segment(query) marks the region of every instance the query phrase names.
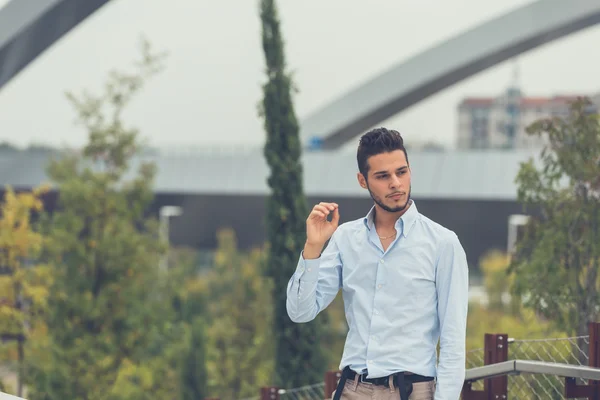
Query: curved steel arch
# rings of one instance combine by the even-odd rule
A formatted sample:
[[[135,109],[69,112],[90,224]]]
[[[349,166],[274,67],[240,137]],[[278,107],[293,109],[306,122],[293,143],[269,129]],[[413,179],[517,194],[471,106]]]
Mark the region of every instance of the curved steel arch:
[[[301,138],[308,147],[327,149],[335,149],[364,131],[418,102],[460,81],[510,58],[534,48],[591,26],[600,22],[600,0],[539,0],[490,21],[486,22],[439,45],[427,50],[379,75],[358,87],[346,93],[301,121]]]
[[[307,143],[316,138],[320,148],[330,149],[337,148],[363,131],[428,97],[460,81],[521,53],[581,30],[600,22],[600,0],[539,0],[472,29],[416,56],[394,67],[344,95],[300,122],[303,142]],[[78,24],[111,0],[12,0],[0,10],[0,89],[38,56]]]
[[[0,89],[38,56],[82,21],[110,0],[10,0],[0,11]]]

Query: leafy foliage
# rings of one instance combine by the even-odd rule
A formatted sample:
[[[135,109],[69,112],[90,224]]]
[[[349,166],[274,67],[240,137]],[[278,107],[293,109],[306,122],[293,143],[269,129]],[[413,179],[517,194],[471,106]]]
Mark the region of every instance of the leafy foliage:
[[[40,197],[47,192],[48,188],[44,186],[31,192],[15,193],[11,187],[7,188],[4,200],[0,207],[0,339],[13,342],[17,345],[9,347],[9,354],[5,357],[18,363],[18,380],[16,394],[22,397],[26,343],[31,337],[44,332],[43,316],[46,312],[50,285],[53,278],[48,265],[36,265],[35,262],[44,244],[44,237],[33,229],[32,217],[43,211],[43,204]]]
[[[238,250],[234,233],[230,230],[222,230],[218,236],[218,247],[213,268],[203,279],[208,300],[207,331],[207,357],[208,385],[211,395],[231,399],[257,396],[260,386],[272,385],[274,348],[271,335],[273,311],[271,294],[272,288],[271,280],[263,278],[262,273],[265,262],[265,252],[257,249],[247,254]]]
[[[520,298],[510,295],[510,289],[514,282],[514,276],[509,273],[510,259],[508,255],[496,250],[492,250],[483,256],[479,265],[483,275],[484,286],[488,301],[482,304],[473,300],[469,306],[469,313],[467,321],[467,349],[483,348],[485,333],[506,333],[515,338],[566,337],[565,333],[555,329],[550,322],[536,315],[534,311],[522,306]]]
[[[181,358],[181,374],[180,378],[181,382],[181,400],[193,400],[206,398],[208,390],[206,364],[206,328],[202,317],[194,317],[188,327],[186,334],[186,346],[183,350],[183,355]]]
[[[532,214],[511,266],[515,281],[513,294],[522,298],[526,306],[556,323],[557,328],[574,335],[587,334],[587,322],[597,320],[600,315],[600,279],[598,272],[600,264],[600,126],[598,115],[591,112],[591,102],[585,98],[572,103],[568,116],[542,119],[527,128],[530,135],[546,135],[548,144],[541,153],[538,162],[532,161],[522,164],[516,179],[519,199]]]
[[[152,184],[156,168],[150,163],[138,162],[137,171],[131,171],[141,145],[137,130],[126,126],[122,121],[123,109],[142,88],[145,80],[160,70],[162,57],[151,52],[146,42],[142,49],[142,60],[133,73],[111,72],[102,94],[68,95],[88,135],[88,142],[81,153],[66,154],[49,165],[48,173],[59,192],[58,210],[46,218],[45,224],[48,241],[42,257],[52,266],[55,281],[49,296],[47,318],[48,336],[46,341],[37,343],[39,357],[31,359],[30,399],[69,399],[78,400],[166,398],[177,391],[178,379],[175,355],[179,353],[181,344],[175,340],[181,333],[181,327],[175,324],[168,289],[158,269],[158,262],[164,250],[158,235],[157,222],[144,214],[153,198]]]
[[[563,339],[569,336],[565,332],[558,330],[552,322],[535,313],[532,309],[523,307],[520,297],[510,296],[510,289],[514,282],[515,276],[509,273],[510,257],[499,251],[490,251],[481,259],[480,268],[483,273],[485,289],[489,301],[483,304],[473,301],[469,306],[467,333],[467,368],[483,366],[484,356],[484,335],[488,333],[507,334],[509,338],[508,359],[529,360],[577,364],[582,353],[579,349],[583,341]],[[548,375],[524,374],[519,376],[510,377],[508,381],[509,397],[532,399],[546,396],[550,393],[561,393],[564,382],[560,377]],[[474,384],[476,390],[483,390],[483,381],[479,381]]]

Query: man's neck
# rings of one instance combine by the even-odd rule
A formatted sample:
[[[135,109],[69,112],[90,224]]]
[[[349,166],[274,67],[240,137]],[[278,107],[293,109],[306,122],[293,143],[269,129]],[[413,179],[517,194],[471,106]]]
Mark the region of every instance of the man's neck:
[[[376,227],[386,230],[394,229],[396,223],[398,219],[408,211],[412,204],[412,200],[410,200],[409,203],[404,210],[392,213],[391,213],[380,208],[376,203],[375,208],[375,217],[374,221]]]

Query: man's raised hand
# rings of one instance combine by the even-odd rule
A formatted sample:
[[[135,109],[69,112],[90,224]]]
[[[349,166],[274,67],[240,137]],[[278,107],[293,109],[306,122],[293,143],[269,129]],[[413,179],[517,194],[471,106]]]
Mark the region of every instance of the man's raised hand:
[[[318,258],[324,245],[331,237],[339,225],[339,206],[335,203],[331,203],[321,202],[313,207],[306,221],[306,228],[307,238],[304,250],[304,258]],[[327,219],[331,214],[331,220]]]

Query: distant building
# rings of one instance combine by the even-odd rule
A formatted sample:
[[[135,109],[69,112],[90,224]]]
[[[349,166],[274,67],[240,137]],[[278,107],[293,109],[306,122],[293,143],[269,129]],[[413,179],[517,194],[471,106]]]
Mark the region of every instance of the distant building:
[[[155,162],[158,172],[154,183],[155,199],[148,212],[163,222],[171,244],[198,250],[201,254],[211,254],[217,246],[217,231],[228,227],[235,230],[239,247],[246,249],[262,245],[266,239],[266,202],[270,192],[268,181],[270,170],[260,150],[233,150],[196,153],[148,154],[134,160],[131,170],[136,170],[141,160]],[[409,151],[412,174],[411,192],[421,213],[455,232],[465,249],[468,261],[475,272],[482,256],[491,250],[509,250],[518,234],[519,222],[524,211],[517,199],[517,187],[514,180],[521,163],[538,156],[532,151]],[[345,222],[364,217],[373,203],[367,191],[359,186],[356,177],[357,170],[355,150],[329,152],[308,152],[302,155],[304,188],[309,207],[321,201],[331,201],[340,204],[341,221]],[[46,167],[51,155],[37,152],[13,152],[0,155],[0,197],[4,194],[4,186],[9,185],[18,190],[26,190],[47,182]],[[56,208],[57,192],[50,192],[44,199],[46,209],[51,212]],[[172,215],[177,213],[166,212],[174,209],[181,210],[182,216]]]
[[[467,97],[458,105],[458,120],[457,149],[538,149],[544,145],[545,138],[527,135],[525,130],[530,124],[539,119],[550,116],[559,116],[568,114],[568,103],[583,95],[564,95],[549,97],[525,97],[517,86],[512,86],[502,95],[498,97]],[[595,104],[600,104],[600,94],[592,98]],[[595,106],[593,111],[597,111],[599,106]]]

